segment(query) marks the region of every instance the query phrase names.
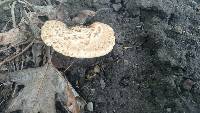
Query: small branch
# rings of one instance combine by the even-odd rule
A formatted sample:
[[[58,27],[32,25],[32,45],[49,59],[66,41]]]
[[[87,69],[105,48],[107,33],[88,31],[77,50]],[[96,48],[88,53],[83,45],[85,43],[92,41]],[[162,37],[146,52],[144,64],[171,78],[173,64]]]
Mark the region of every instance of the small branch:
[[[18,88],[16,84],[14,87],[14,89],[11,96],[13,99],[15,97],[17,90],[17,89]]]
[[[13,47],[14,47],[21,45],[26,44],[31,41],[29,39],[28,41],[22,42],[12,45],[8,46],[10,47],[0,49],[0,53],[1,52],[11,49]]]
[[[25,0],[18,0],[18,2],[27,6],[32,6],[34,5],[29,2]]]
[[[1,62],[0,63],[0,67],[4,64],[10,61],[11,61],[17,57],[21,55],[31,47],[34,42],[34,39],[30,44],[19,53],[15,54],[14,56],[8,57],[4,60]]]
[[[6,100],[3,99],[0,103],[0,105]]]
[[[5,32],[5,31],[7,28],[8,24],[11,20],[10,18],[6,23],[2,30],[1,31],[1,32]]]
[[[14,1],[11,7],[11,13],[12,17],[13,27],[16,28],[17,26],[15,18],[15,9],[16,1]]]
[[[74,61],[63,71],[65,72],[73,65],[75,61]]]
[[[47,4],[48,5],[52,5],[51,2],[51,0],[46,0]]]

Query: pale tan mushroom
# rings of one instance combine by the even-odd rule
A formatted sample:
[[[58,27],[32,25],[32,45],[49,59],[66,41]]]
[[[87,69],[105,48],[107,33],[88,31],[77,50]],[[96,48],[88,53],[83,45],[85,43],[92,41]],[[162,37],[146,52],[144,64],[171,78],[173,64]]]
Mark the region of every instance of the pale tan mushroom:
[[[89,26],[76,26],[71,28],[67,28],[65,24],[62,22],[54,20],[50,20],[50,21],[45,22],[41,30],[41,37],[45,44],[54,48],[54,50],[66,56],[74,57],[79,58],[92,58],[102,56],[107,54],[112,50],[114,45],[115,45],[115,38],[113,29],[109,26],[105,24],[98,22],[93,23]]]

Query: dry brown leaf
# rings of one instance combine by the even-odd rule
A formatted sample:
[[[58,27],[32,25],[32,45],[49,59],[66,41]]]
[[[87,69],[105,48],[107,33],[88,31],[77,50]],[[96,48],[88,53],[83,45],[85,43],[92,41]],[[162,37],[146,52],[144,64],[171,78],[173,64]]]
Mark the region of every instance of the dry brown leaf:
[[[37,68],[32,68],[24,70],[11,73],[10,73],[6,76],[11,80],[9,81],[15,82],[19,85],[23,85],[25,86],[11,102],[8,108],[7,112],[10,112],[18,110],[22,110],[23,113],[39,113],[37,112],[44,113],[56,113],[55,106],[55,95],[57,94],[59,99],[61,99],[60,101],[64,102],[69,111],[73,113],[80,113],[81,109],[84,108],[85,104],[84,103],[86,102],[79,102],[76,98],[79,96],[71,86],[69,82],[67,81],[62,77],[60,72],[51,65],[53,64],[46,64],[45,66]]]
[[[67,87],[66,95],[69,97],[67,103],[66,102],[67,106],[72,113],[80,113],[81,110],[79,106],[79,103],[76,102],[76,98],[78,95],[75,91],[71,85],[72,84],[68,84],[69,87]]]

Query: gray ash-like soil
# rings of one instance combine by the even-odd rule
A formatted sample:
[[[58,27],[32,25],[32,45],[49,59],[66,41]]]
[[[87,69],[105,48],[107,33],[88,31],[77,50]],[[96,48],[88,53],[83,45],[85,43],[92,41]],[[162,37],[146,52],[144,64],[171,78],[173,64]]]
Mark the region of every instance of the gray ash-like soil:
[[[70,80],[74,87],[87,102],[93,102],[94,106],[94,111],[86,111],[86,113],[200,113],[200,2],[197,0],[98,0],[68,0],[65,4],[65,11],[71,14],[86,9],[97,11],[97,15],[94,17],[94,21],[99,21],[108,24],[114,29],[116,37],[116,44],[112,52],[105,56],[99,58],[89,59],[77,59],[67,58],[57,53],[54,54],[53,61],[58,68],[62,71],[74,61],[73,65],[65,72],[66,77]]]

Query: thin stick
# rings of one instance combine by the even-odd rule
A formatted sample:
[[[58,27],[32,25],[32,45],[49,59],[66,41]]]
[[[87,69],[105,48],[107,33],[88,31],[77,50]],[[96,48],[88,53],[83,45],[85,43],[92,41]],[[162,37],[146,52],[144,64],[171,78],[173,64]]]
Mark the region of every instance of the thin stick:
[[[6,30],[6,29],[8,25],[11,20],[10,18],[6,23],[2,30],[0,31],[3,32]]]
[[[45,1],[47,2],[47,5],[52,5],[50,0]]]
[[[29,6],[33,6],[31,3],[25,0],[21,1],[23,0],[18,0],[19,3]]]
[[[16,84],[15,86],[11,96],[13,99],[15,97],[17,90],[17,89],[18,88]]]
[[[63,71],[65,72],[73,65],[75,61],[71,61],[73,62]]]
[[[13,47],[14,47],[25,44],[31,41],[29,40],[27,41],[22,42],[12,45],[8,46],[10,47],[0,49],[0,53],[1,52],[11,49]]]
[[[34,39],[30,44],[19,53],[17,53],[13,56],[7,58],[1,62],[0,63],[0,67],[4,64],[10,61],[11,61],[17,57],[21,55],[31,47],[34,42]]]
[[[0,105],[6,100],[3,99],[0,103]]]
[[[15,9],[16,1],[14,1],[11,7],[11,13],[12,17],[13,27],[16,28],[17,26],[15,18]]]

